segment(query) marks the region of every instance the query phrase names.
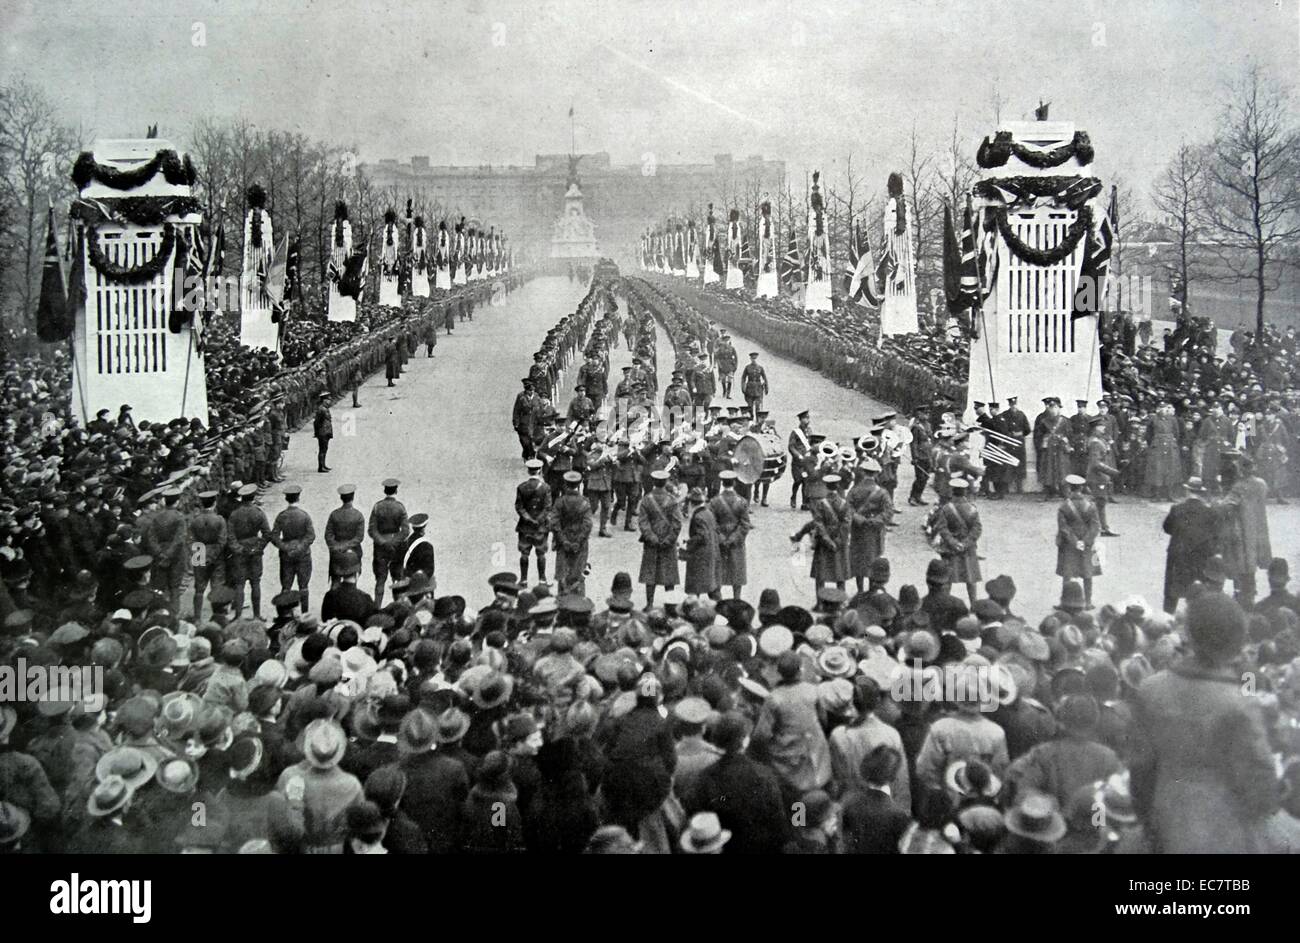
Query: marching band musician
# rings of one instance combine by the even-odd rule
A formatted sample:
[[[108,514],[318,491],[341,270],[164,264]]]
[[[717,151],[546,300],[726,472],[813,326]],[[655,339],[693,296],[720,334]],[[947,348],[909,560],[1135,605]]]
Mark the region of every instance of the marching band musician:
[[[856,481],[847,496],[851,517],[850,569],[859,593],[864,592],[864,586],[875,560],[884,555],[886,530],[894,514],[892,495],[877,482],[876,476],[881,470],[880,462],[868,456],[861,461],[855,473]]]
[[[755,421],[750,425],[750,430],[755,433],[769,435],[775,439],[776,435],[775,421],[769,418],[769,412],[765,410],[757,410]],[[779,472],[772,477],[760,477],[753,487],[754,491],[753,498],[757,499],[760,506],[765,507],[769,506],[769,493],[773,480],[779,476]]]
[[[811,415],[808,409],[797,414],[798,425],[790,434],[787,445],[792,483],[790,506],[793,510],[796,506],[796,500],[815,463],[811,439]],[[805,488],[801,509],[808,510],[808,496]]]
[[[612,476],[615,497],[611,523],[617,525],[620,509],[624,514],[624,531],[633,531],[631,520],[640,495],[641,466],[644,460],[639,451],[635,451],[626,437],[619,437]]]
[[[599,513],[599,527],[598,536],[607,538],[612,536],[607,530],[610,514],[615,460],[606,440],[606,433],[602,430],[591,445],[585,459],[586,476],[585,491],[593,515]]]
[[[814,583],[814,598],[824,583],[833,583],[842,590],[848,578],[848,544],[850,537],[850,525],[846,503],[836,490],[841,480],[839,475],[832,473],[821,477],[826,492],[821,496],[811,498],[811,519],[791,537],[792,543],[798,543],[804,536],[812,534],[814,538],[812,565],[810,575]]]
[[[887,490],[892,502],[898,479],[898,471],[902,457],[912,440],[911,430],[898,424],[896,414],[891,412],[877,417],[873,420],[873,428],[879,440],[879,461],[881,465],[879,484]]]

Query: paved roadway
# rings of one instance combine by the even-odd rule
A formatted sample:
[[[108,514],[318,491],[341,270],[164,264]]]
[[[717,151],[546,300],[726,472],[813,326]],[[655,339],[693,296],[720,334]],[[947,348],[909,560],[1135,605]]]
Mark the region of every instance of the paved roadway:
[[[434,358],[425,360],[422,347],[394,388],[388,389],[381,372],[361,389],[362,409],[351,410],[346,397],[334,410],[336,436],[330,449],[330,474],[315,473],[315,444],[308,427],[294,434],[284,465],[288,480],[304,485],[302,501],[322,535],[327,512],[337,505],[336,485],[347,481],[359,485],[357,504],[365,513],[381,495],[380,482],[389,475],[403,480],[399,495],[410,512],[426,511],[437,550],[439,594],[462,594],[475,608],[488,602],[487,575],[517,568],[512,494],[524,473],[508,414],[520,381],[548,327],[575,308],[584,290],[564,277],[535,279],[497,306],[480,309],[450,337],[441,334]],[[1006,572],[1019,586],[1018,609],[1028,615],[1045,614],[1060,592],[1055,570],[1055,504],[1028,494],[1002,502],[979,502],[986,535],[981,543],[985,579]],[[768,403],[784,438],[801,408],[812,409],[815,429],[842,441],[867,430],[871,416],[886,409],[867,396],[845,389],[740,337],[736,345],[742,364],[751,350],[759,351],[773,391]],[[1117,601],[1136,592],[1158,606],[1162,583],[1165,540],[1159,528],[1167,506],[1128,497],[1111,511],[1111,525],[1123,536],[1101,541],[1104,573],[1097,581],[1096,602]],[[773,485],[770,508],[756,510],[749,548],[750,602],[768,585],[777,588],[786,603],[812,604],[808,554],[793,552],[787,536],[803,523],[805,515],[788,509],[789,476]],[[912,468],[904,463],[897,493],[901,512],[885,546],[894,568],[893,589],[905,582],[921,583],[931,553],[920,531],[925,510],[905,505]],[[620,526],[610,540],[593,537],[587,593],[600,607],[617,570],[638,571],[640,544]],[[1300,512],[1295,506],[1269,506],[1274,552],[1300,563]],[[326,585],[326,553],[321,536],[314,549],[313,606],[317,605]],[[674,361],[667,335],[658,331],[660,389],[666,386]],[[631,355],[622,346],[611,356],[611,389]],[[273,550],[267,555],[266,598],[277,589]],[[361,587],[373,590],[368,545]],[[274,491],[264,500],[270,517],[283,505]],[[559,408],[566,408],[575,370],[569,370]]]

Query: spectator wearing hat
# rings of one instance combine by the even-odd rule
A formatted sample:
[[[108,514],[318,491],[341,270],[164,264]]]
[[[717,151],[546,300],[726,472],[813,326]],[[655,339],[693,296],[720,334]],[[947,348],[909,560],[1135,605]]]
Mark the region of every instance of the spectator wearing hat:
[[[461,850],[468,854],[510,854],[524,851],[523,822],[517,803],[518,792],[510,778],[512,762],[508,754],[499,750],[488,752],[477,770],[462,812],[463,825]]]
[[[249,840],[270,839],[277,823],[282,827],[296,828],[287,798],[275,789],[276,779],[272,756],[259,735],[244,733],[236,736],[225,756],[228,772],[220,789],[216,794],[210,813],[225,823],[226,831],[224,838],[225,848],[234,853]],[[187,807],[184,811],[188,815],[191,810]]]
[[[1059,731],[1057,738],[1037,745],[1013,762],[1007,772],[1008,797],[1012,801],[1027,791],[1051,795],[1063,809],[1080,786],[1106,778],[1122,769],[1120,759],[1111,748],[1097,741],[1101,710],[1095,699],[1089,694],[1072,694],[1063,698],[1057,706],[1056,715]]]
[[[86,801],[84,825],[76,836],[75,846],[81,853],[96,854],[138,854],[145,850],[145,840],[135,823],[129,820],[127,813],[136,791],[122,776],[109,775],[103,780],[89,786],[89,797]]]
[[[31,831],[23,845],[30,851],[52,850],[61,811],[60,797],[51,785],[45,769],[34,756],[13,747],[11,738],[18,721],[17,711],[11,705],[0,705],[0,793],[5,801],[21,810]]]
[[[580,758],[575,744],[569,737],[546,742],[536,753],[537,784],[527,804],[522,806],[525,845],[529,852],[535,854],[574,854],[583,850],[601,823],[594,800],[590,796],[580,765]]]
[[[969,613],[967,605],[948,591],[952,581],[952,572],[949,562],[944,559],[932,559],[927,566],[926,574],[927,594],[920,602],[920,610],[928,617],[930,630],[937,636],[954,630],[957,619]],[[910,587],[904,586],[900,593],[900,609],[903,609],[903,591]]]
[[[635,835],[639,835],[647,818],[657,813],[670,793],[677,756],[670,725],[660,711],[664,685],[654,673],[646,672],[638,678],[635,688],[635,705],[627,713],[612,719],[599,733],[598,742],[609,764],[603,786],[610,817]]]
[[[545,744],[544,733],[531,713],[517,712],[505,716],[494,725],[499,729],[499,747],[510,755],[512,762],[512,780],[519,793],[521,811],[527,810],[535,793],[541,782],[541,775],[537,762],[538,753]],[[479,690],[489,686],[486,681]]]
[[[676,741],[675,749],[676,759],[673,777],[673,791],[679,798],[690,794],[700,773],[715,763],[723,754],[722,750],[705,739],[706,725],[715,715],[710,703],[702,697],[689,696],[677,702],[672,708],[673,730]]]
[[[1200,578],[1210,558],[1217,552],[1218,542],[1217,514],[1206,501],[1206,490],[1200,477],[1190,477],[1184,486],[1186,497],[1170,509],[1163,523],[1163,530],[1170,538],[1166,555],[1165,580],[1163,607],[1166,612],[1173,613],[1179,600],[1187,595],[1188,588]]]
[[[747,756],[751,729],[748,721],[739,713],[729,711],[720,718],[714,728],[713,739],[724,754],[718,761],[701,771],[690,794],[682,798],[688,813],[711,812],[717,814],[721,827],[733,833],[726,854],[776,854],[781,852],[789,838],[790,821],[779,781],[770,767]]]
[[[1135,710],[1137,744],[1131,764],[1133,797],[1144,822],[1149,826],[1157,853],[1255,853],[1270,851],[1268,822],[1279,807],[1279,783],[1258,699],[1241,691],[1240,671],[1231,666],[1245,639],[1245,616],[1237,603],[1224,595],[1206,593],[1190,601],[1187,607],[1187,632],[1191,640],[1192,658],[1148,677],[1138,689]]]
[[[343,730],[334,720],[317,719],[308,724],[302,739],[304,760],[282,771],[275,789],[285,797],[290,817],[303,831],[305,849],[313,853],[342,853],[346,831],[344,811],[362,798],[362,786],[356,777],[338,768],[348,744]]]
[[[202,696],[205,703],[228,708],[235,715],[248,708],[248,685],[241,668],[249,653],[249,646],[243,639],[233,638],[223,643],[214,670],[208,679]]]
[[[801,797],[795,808],[793,836],[785,847],[784,854],[839,854],[841,850],[841,819],[842,811],[838,803],[824,790],[812,790]]]
[[[880,743],[862,758],[859,770],[860,786],[845,793],[841,799],[843,817],[844,852],[850,854],[898,854],[901,840],[912,824],[910,809],[902,804],[891,793],[901,767],[905,766],[902,754],[892,747]]]
[[[850,791],[866,789],[867,785],[862,776],[863,761],[878,747],[885,746],[895,750],[901,757],[904,752],[900,734],[894,727],[881,720],[876,713],[884,694],[877,682],[867,677],[854,678],[853,701],[855,715],[852,720],[833,729],[828,737],[833,775],[832,786],[842,796]],[[891,795],[902,809],[911,809],[911,794],[909,772],[906,764],[899,763],[889,784]]]
[[[401,806],[407,783],[406,777],[400,766],[394,764],[377,768],[364,781],[364,795],[366,800],[375,804],[387,824],[382,846],[391,854],[403,854],[422,855],[428,853],[428,845],[418,825],[402,810]]]
[[[824,732],[824,712],[817,695],[817,685],[803,679],[801,656],[789,651],[777,656],[776,665],[779,680],[765,701],[754,728],[753,737],[759,748],[764,749],[788,799],[792,802],[805,792],[825,787],[832,774],[830,750]]]
[[[943,777],[950,764],[961,759],[978,759],[985,763],[997,777],[1003,776],[1009,761],[1005,732],[989,716],[994,706],[988,699],[993,693],[983,690],[974,665],[968,663],[954,667],[959,676],[953,689],[963,695],[956,702],[956,711],[933,721],[916,760],[916,783],[939,791],[943,786]]]
[[[358,731],[357,737],[349,743],[340,767],[356,776],[364,785],[375,770],[387,765],[399,763],[404,755],[399,745],[398,737],[402,722],[411,708],[410,698],[401,692],[383,696],[374,706],[355,702],[353,709],[354,716],[363,711],[369,736],[361,734],[362,725],[359,716],[354,726]]]
[[[1269,594],[1254,605],[1254,612],[1268,615],[1281,608],[1288,609],[1300,616],[1300,598],[1289,592],[1287,588],[1289,581],[1289,567],[1285,558],[1275,557],[1268,563],[1267,572]]]
[[[1051,854],[1055,852],[1055,847],[1066,835],[1067,827],[1056,800],[1050,796],[1028,791],[1021,795],[1018,801],[1004,813],[1004,824],[1007,834],[994,852],[1000,854]]]
[[[462,762],[435,749],[438,733],[438,722],[420,707],[407,713],[399,726],[398,744],[402,757],[399,765],[408,782],[401,807],[420,828],[429,844],[430,853],[448,854],[455,851],[460,843],[461,808],[469,792],[468,772]]]

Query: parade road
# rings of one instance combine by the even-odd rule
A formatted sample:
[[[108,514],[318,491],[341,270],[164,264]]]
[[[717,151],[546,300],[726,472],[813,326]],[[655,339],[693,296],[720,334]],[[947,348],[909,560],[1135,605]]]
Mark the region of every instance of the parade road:
[[[476,308],[473,322],[457,323],[450,338],[442,331],[432,360],[419,348],[392,389],[380,371],[360,389],[361,409],[352,409],[346,394],[333,408],[335,432],[326,475],[315,472],[316,448],[309,425],[295,433],[284,463],[285,481],[303,484],[302,506],[312,515],[318,536],[313,548],[312,610],[316,612],[327,585],[327,553],[322,536],[328,512],[338,505],[337,485],[357,484],[356,506],[365,514],[382,495],[381,480],[391,476],[402,480],[399,495],[410,514],[429,513],[428,533],[437,548],[437,594],[462,594],[474,609],[489,602],[488,575],[516,569],[514,489],[526,477],[509,416],[513,399],[547,330],[576,307],[586,289],[563,276],[534,279],[498,304]],[[1056,502],[1028,493],[999,502],[977,501],[984,527],[980,547],[984,579],[1008,573],[1018,586],[1015,611],[1047,613],[1060,595],[1055,575]],[[737,336],[734,342],[742,365],[751,351],[759,351],[772,391],[766,402],[784,441],[802,408],[812,410],[814,429],[843,444],[868,431],[871,417],[890,408]],[[1119,601],[1135,593],[1159,607],[1166,541],[1160,527],[1169,505],[1124,495],[1109,509],[1111,525],[1121,536],[1097,541],[1104,573],[1096,581],[1097,601]],[[769,508],[754,508],[748,545],[749,600],[765,587],[777,588],[785,604],[813,605],[809,551],[796,551],[788,537],[805,521],[807,513],[789,510],[789,474],[772,486]],[[913,470],[904,459],[896,494],[897,526],[888,533],[885,553],[892,565],[891,593],[910,581],[922,591],[926,563],[933,555],[920,529],[928,508],[909,507],[905,501]],[[600,610],[616,571],[637,574],[641,548],[636,534],[623,531],[621,518],[608,540],[592,534],[587,594]],[[1268,505],[1273,554],[1293,559],[1300,555],[1300,508]],[[661,328],[656,342],[660,396],[670,379],[674,358],[668,336]],[[611,353],[610,389],[616,385],[632,356],[622,344]],[[267,549],[264,599],[278,591],[274,548]],[[565,372],[557,409],[566,410],[579,363]],[[371,543],[367,538],[360,587],[372,593]],[[277,486],[262,498],[270,519],[284,504]],[[737,387],[730,402],[718,396],[714,404],[744,404]],[[553,575],[554,554],[548,554],[548,577]]]

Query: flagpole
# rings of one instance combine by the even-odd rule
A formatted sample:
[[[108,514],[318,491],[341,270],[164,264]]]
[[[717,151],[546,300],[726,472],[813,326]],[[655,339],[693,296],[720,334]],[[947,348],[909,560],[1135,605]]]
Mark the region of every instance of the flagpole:
[[[979,314],[986,355],[986,361],[989,377],[991,400],[997,403],[998,399],[995,387],[994,374],[991,363],[991,351],[989,346],[987,322],[983,304],[983,277],[980,265],[979,240],[977,236],[980,227],[976,222],[973,204],[971,210],[971,231],[972,247],[976,272],[975,299]],[[971,193],[968,192],[968,203],[971,203]]]

